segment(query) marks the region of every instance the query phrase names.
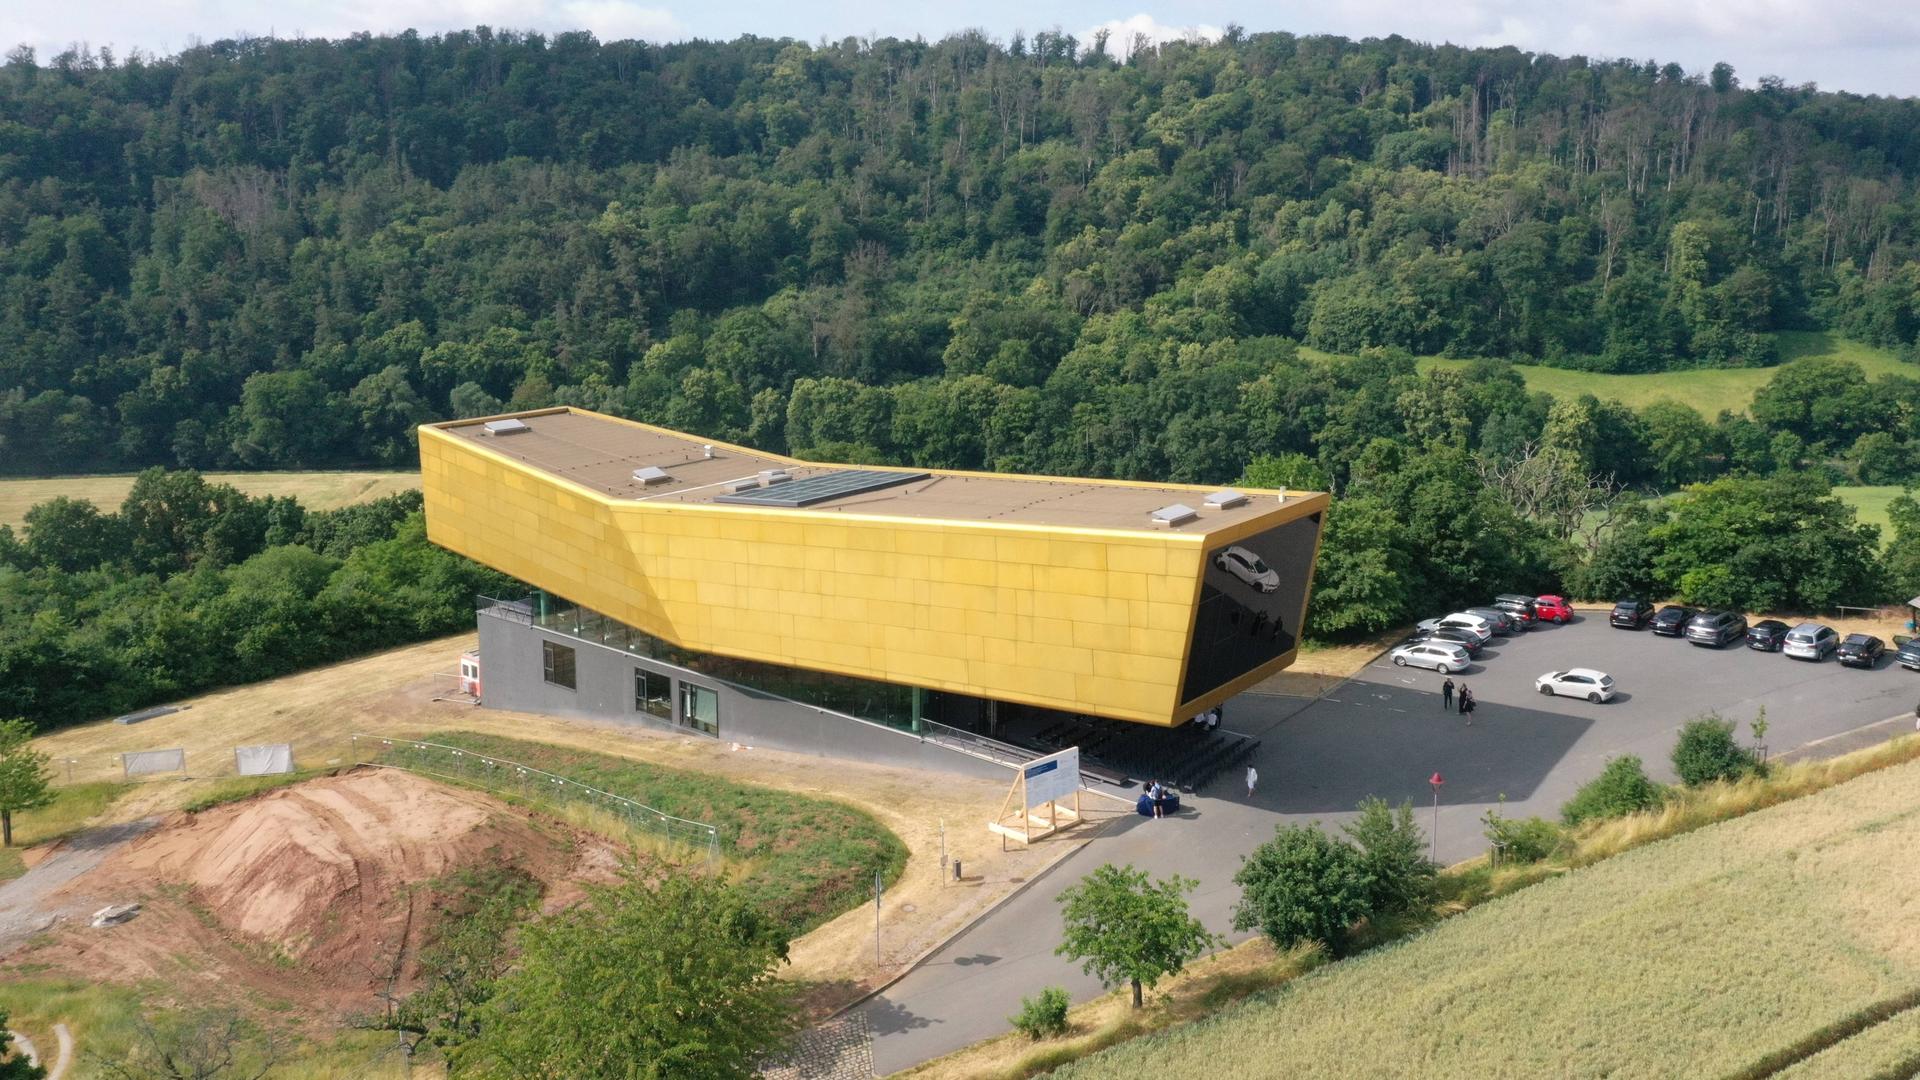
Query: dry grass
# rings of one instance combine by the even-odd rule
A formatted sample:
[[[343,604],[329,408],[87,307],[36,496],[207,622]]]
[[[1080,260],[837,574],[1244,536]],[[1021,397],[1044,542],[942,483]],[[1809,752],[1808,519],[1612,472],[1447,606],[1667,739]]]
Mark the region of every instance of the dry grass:
[[[1725,1075],[1875,1002],[1920,987],[1920,864],[1910,855],[1920,843],[1920,763],[1909,762],[1752,814],[1624,854],[1485,904],[1410,940],[1307,975],[1283,989],[1198,1023],[1102,1053],[1063,1071],[1062,1076],[1208,1075],[1212,1077],[1402,1075],[1480,1077]],[[1695,806],[1615,830],[1607,844],[1655,839],[1699,817],[1738,812],[1912,753],[1911,744],[1858,756],[1849,764],[1795,767],[1770,796],[1736,786]],[[1603,849],[1598,830],[1586,852],[1597,858]]]
[[[313,472],[247,472],[203,474],[210,481],[229,484],[249,494],[261,496],[292,496],[309,510],[324,510],[371,500],[419,487],[418,471],[317,471]],[[117,509],[134,483],[133,474],[0,480],[0,523],[19,527],[31,506],[61,496],[87,500],[108,511]]]
[[[1782,1080],[1862,1080],[1884,1076],[1906,1079],[1920,1073],[1920,1009],[1915,1009],[1888,1020],[1776,1074]]]
[[[1130,811],[1130,805],[1090,803],[1092,824],[1024,849],[1005,850],[985,828],[1006,795],[1004,783],[945,776],[930,787],[926,773],[761,749],[731,750],[726,742],[661,733],[612,722],[573,721],[430,701],[449,681],[434,674],[454,672],[461,652],[474,646],[474,634],[463,634],[188,700],[188,710],[130,726],[99,723],[52,733],[35,744],[62,761],[73,758],[76,781],[117,779],[119,753],[127,750],[184,747],[192,772],[230,773],[233,746],[290,740],[299,766],[311,768],[353,759],[352,733],[418,738],[435,731],[458,729],[605,753],[849,803],[871,814],[909,846],[907,869],[886,896],[880,961],[874,958],[872,908],[857,908],[800,937],[792,947],[788,976],[812,986],[808,1001],[816,1010],[834,1008],[894,975],[997,901],[1091,838],[1102,823]],[[138,783],[93,825],[184,807],[232,782],[227,776]],[[943,877],[940,865],[942,825],[949,856],[964,860],[967,878],[958,884]]]

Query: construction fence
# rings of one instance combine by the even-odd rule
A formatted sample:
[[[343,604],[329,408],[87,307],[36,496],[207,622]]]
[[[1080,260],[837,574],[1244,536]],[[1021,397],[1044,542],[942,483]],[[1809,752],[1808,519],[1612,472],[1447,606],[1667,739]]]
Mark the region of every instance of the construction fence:
[[[456,747],[425,741],[357,734],[352,737],[352,761],[361,764],[400,769],[435,778],[466,783],[492,792],[552,806],[575,806],[614,817],[635,832],[702,855],[712,869],[719,865],[722,844],[717,826],[673,816],[630,799],[525,764]]]

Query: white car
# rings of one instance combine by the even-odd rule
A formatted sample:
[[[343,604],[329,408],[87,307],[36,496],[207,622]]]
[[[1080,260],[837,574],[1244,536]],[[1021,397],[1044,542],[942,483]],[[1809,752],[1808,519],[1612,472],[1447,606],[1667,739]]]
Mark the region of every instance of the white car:
[[[1276,592],[1280,582],[1278,573],[1266,564],[1254,552],[1235,544],[1217,553],[1213,560],[1216,567],[1232,574],[1248,585],[1263,593]]]
[[[1463,630],[1473,633],[1480,643],[1484,644],[1494,636],[1494,629],[1488,621],[1472,614],[1461,612],[1434,619],[1425,620],[1417,624],[1419,629],[1430,630],[1443,628]]]
[[[1569,696],[1580,697],[1597,704],[1611,699],[1616,691],[1614,681],[1610,675],[1593,669],[1575,668],[1562,671],[1549,672],[1536,680],[1536,688],[1540,693],[1552,696]]]
[[[1425,641],[1406,644],[1392,650],[1390,655],[1396,665],[1429,668],[1439,672],[1458,673],[1467,670],[1472,662],[1463,647],[1438,641]]]

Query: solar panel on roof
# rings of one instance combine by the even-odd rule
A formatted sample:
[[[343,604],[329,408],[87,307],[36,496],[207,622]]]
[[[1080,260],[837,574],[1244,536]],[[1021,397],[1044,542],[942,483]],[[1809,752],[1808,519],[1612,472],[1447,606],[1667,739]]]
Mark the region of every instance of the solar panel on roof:
[[[928,478],[930,474],[872,470],[840,470],[793,480],[771,487],[716,496],[713,501],[717,503],[792,508],[803,507],[834,499],[883,489]]]

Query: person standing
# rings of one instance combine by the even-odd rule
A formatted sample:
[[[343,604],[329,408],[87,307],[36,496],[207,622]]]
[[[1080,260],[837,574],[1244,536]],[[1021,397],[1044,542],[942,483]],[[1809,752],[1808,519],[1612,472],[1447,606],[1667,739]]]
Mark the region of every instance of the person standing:
[[[1455,684],[1449,676],[1443,683],[1442,689],[1443,711],[1450,711],[1453,705]]]
[[[1463,716],[1467,715],[1471,692],[1463,681],[1458,687],[1457,702],[1458,711]]]
[[[1466,718],[1466,725],[1471,726],[1473,713],[1477,707],[1477,699],[1463,687],[1462,692],[1462,708]]]
[[[1253,798],[1256,790],[1258,779],[1258,774],[1256,768],[1251,764],[1249,764],[1246,771],[1246,780],[1247,794],[1249,799]]]

